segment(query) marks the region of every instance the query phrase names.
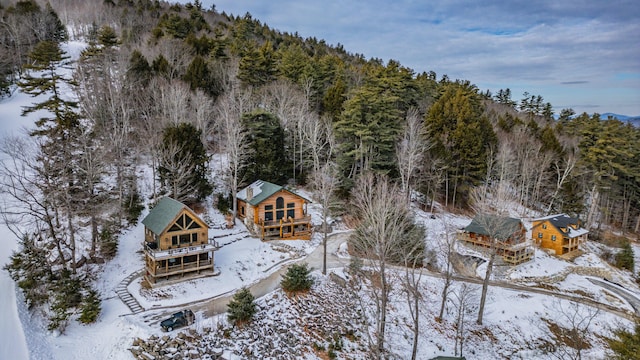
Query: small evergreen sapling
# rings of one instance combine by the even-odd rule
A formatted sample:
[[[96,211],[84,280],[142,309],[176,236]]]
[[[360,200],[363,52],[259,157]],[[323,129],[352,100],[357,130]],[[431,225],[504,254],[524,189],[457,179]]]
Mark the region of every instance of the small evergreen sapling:
[[[87,294],[83,300],[81,307],[81,314],[79,318],[79,321],[84,324],[94,323],[97,319],[101,311],[101,301],[97,292],[93,289],[89,289]]]
[[[242,288],[234,295],[232,300],[228,303],[228,319],[236,325],[240,325],[251,320],[257,311],[256,305],[254,302],[254,297],[247,288]]]
[[[623,246],[621,252],[617,253],[615,258],[616,262],[616,266],[620,268],[629,270],[633,272],[634,270],[634,253],[629,241],[626,241]]]
[[[292,293],[296,293],[306,291],[310,289],[313,284],[313,280],[310,276],[310,270],[307,263],[301,264],[295,264],[290,266],[285,274],[282,279],[281,284],[282,288],[287,292]]]

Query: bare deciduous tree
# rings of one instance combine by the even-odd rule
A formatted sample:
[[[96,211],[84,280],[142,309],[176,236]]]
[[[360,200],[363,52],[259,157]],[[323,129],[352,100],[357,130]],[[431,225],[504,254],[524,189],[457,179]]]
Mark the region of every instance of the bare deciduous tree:
[[[320,171],[321,163],[324,159],[330,159],[333,153],[333,150],[335,146],[335,140],[330,117],[325,116],[320,118],[314,113],[307,113],[304,117],[301,125],[304,138],[304,146],[311,155],[312,166],[312,170],[314,173]]]
[[[399,249],[403,263],[404,271],[404,275],[402,282],[405,296],[412,322],[411,329],[413,334],[412,349],[412,360],[417,359],[418,343],[420,331],[420,301],[422,298],[421,286],[422,282],[424,255],[424,241],[425,233],[423,227],[415,227],[410,233],[405,235],[414,239],[407,241],[410,246],[404,246]]]
[[[165,174],[163,177],[165,184],[170,192],[172,198],[182,202],[186,200],[197,190],[193,183],[188,181],[191,177],[194,166],[190,154],[183,151],[183,147],[175,143],[171,142],[163,145],[160,150],[160,165]]]
[[[335,204],[334,194],[339,184],[338,173],[335,164],[327,162],[318,171],[313,173],[312,176],[311,182],[314,192],[314,197],[316,201],[322,208],[322,213],[323,249],[323,265],[322,272],[326,276],[327,249],[328,227],[329,229],[328,219],[332,208]]]
[[[476,215],[474,220],[484,229],[485,235],[489,242],[487,251],[488,260],[480,300],[477,323],[482,325],[485,304],[489,283],[497,255],[499,242],[504,240],[511,235],[505,233],[509,227],[509,219],[504,210],[511,204],[516,203],[516,194],[510,185],[513,178],[512,158],[507,149],[502,148],[494,162],[490,153],[487,167],[488,171],[484,185],[475,189],[471,193],[471,202]]]
[[[455,255],[456,257],[455,247],[456,241],[455,237],[450,234],[451,230],[449,224],[444,223],[444,241],[439,244],[441,254],[444,258],[445,263],[443,268],[441,270],[444,282],[441,294],[441,303],[438,320],[442,321],[444,313],[446,302],[450,293],[450,288],[453,282],[453,270],[452,268]]]
[[[476,297],[477,297],[475,289],[470,284],[462,283],[453,293],[456,321],[455,328],[456,332],[455,341],[455,351],[454,349],[455,356],[463,356],[464,343],[467,338],[466,322],[465,320],[468,314],[469,316],[474,310],[474,305],[477,301]]]
[[[598,308],[582,305],[572,301],[568,305],[563,301],[557,300],[553,302],[553,307],[559,310],[558,324],[550,320],[547,321],[548,328],[543,330],[551,331],[553,337],[554,351],[551,355],[559,359],[581,360],[582,356],[582,351],[590,347],[588,339],[590,325],[600,312]]]
[[[406,202],[398,187],[390,183],[386,177],[365,173],[358,178],[352,194],[352,204],[360,222],[350,240],[351,249],[356,256],[362,257],[367,268],[364,272],[373,285],[370,290],[376,306],[375,354],[379,358],[383,358],[385,353],[385,335],[390,287],[387,268],[390,263],[401,263],[403,259],[399,256],[404,250],[414,245],[407,241],[407,234],[415,227]],[[420,243],[425,240],[419,239]]]
[[[283,128],[287,132],[291,134],[292,141],[293,177],[295,183],[297,167],[302,165],[303,149],[303,143],[302,139],[303,135],[302,126],[303,120],[308,113],[308,99],[299,87],[295,84],[287,80],[279,80],[266,86],[263,90],[261,103],[265,105],[268,111],[276,115],[280,121]],[[299,154],[295,152],[299,149]],[[300,159],[298,160],[298,154]]]
[[[0,163],[0,192],[4,194],[2,208],[2,217],[8,228],[17,236],[22,238],[30,233],[35,233],[38,240],[46,242],[46,247],[50,244],[56,249],[58,261],[66,267],[66,263],[63,248],[65,244],[65,231],[58,209],[62,207],[58,190],[58,186],[47,174],[47,167],[38,160],[42,158],[37,140],[31,143],[17,137],[5,137],[0,145],[0,152],[2,156]]]
[[[396,146],[396,155],[401,184],[401,190],[406,196],[408,201],[410,199],[411,190],[413,185],[414,177],[422,162],[425,153],[430,147],[423,133],[423,122],[416,107],[408,110],[406,117],[406,122],[403,136]]]
[[[248,140],[249,134],[242,121],[242,115],[251,110],[253,106],[251,90],[242,90],[235,86],[231,86],[218,100],[215,108],[217,112],[216,117],[216,127],[223,136],[222,149],[227,156],[229,173],[227,179],[227,183],[231,191],[232,197],[232,216],[235,225],[237,213],[237,195],[238,189],[243,183],[244,179],[241,178],[242,171],[252,151]]]

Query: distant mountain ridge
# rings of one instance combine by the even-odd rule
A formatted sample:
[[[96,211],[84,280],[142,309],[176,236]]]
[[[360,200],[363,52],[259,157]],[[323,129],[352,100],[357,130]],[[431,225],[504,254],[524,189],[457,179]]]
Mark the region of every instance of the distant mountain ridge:
[[[601,119],[615,118],[623,122],[626,122],[631,124],[637,127],[640,127],[640,116],[631,116],[623,115],[612,113],[604,113],[602,114],[601,115]]]

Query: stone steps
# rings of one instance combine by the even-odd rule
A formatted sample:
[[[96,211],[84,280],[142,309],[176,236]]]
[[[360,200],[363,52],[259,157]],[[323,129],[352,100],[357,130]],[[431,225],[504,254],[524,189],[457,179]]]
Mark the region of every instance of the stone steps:
[[[130,309],[133,314],[138,314],[146,310],[138,303],[138,302],[129,292],[127,288],[130,283],[136,278],[143,274],[143,270],[140,270],[131,274],[121,281],[116,288],[115,291],[118,296],[125,305]]]

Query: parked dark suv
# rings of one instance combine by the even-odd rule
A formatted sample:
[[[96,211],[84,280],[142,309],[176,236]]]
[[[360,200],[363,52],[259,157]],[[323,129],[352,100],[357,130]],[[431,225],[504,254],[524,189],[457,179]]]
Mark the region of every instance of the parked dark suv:
[[[195,321],[195,317],[192,311],[186,308],[185,310],[175,313],[169,318],[161,322],[160,325],[164,331],[171,331],[174,329],[190,325]]]

